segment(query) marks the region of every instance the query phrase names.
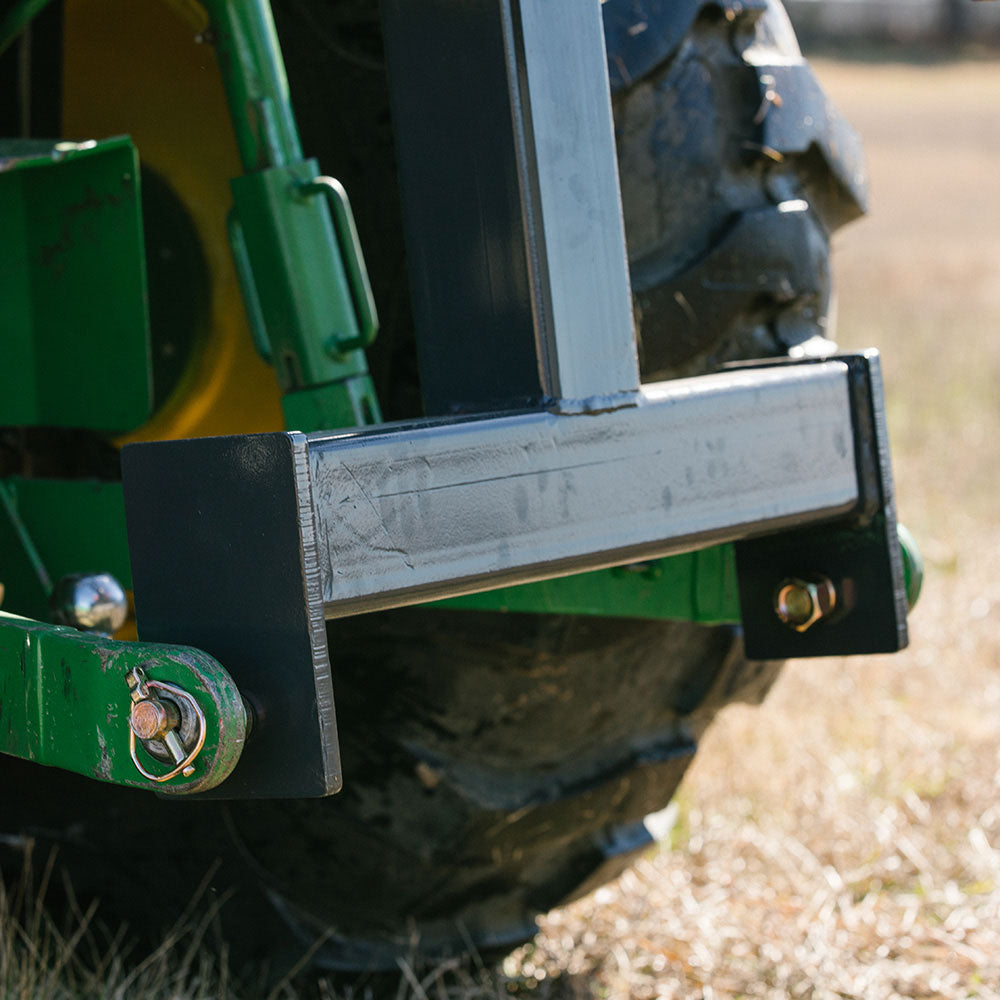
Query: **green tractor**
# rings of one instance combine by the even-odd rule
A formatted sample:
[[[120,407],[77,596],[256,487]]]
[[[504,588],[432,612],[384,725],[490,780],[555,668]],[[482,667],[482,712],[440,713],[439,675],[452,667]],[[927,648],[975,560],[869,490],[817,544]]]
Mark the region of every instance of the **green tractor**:
[[[650,817],[666,808],[716,710],[730,701],[760,701],[786,657],[891,651],[906,645],[906,611],[919,586],[919,558],[897,529],[877,353],[838,355],[830,331],[829,233],[865,211],[866,183],[858,139],[823,97],[777,0],[379,0],[76,0],[17,0],[0,22],[0,220],[0,584],[0,681],[4,870],[17,869],[17,844],[56,845],[77,890],[146,929],[180,912],[210,870],[213,888],[239,891],[222,916],[245,943],[283,925],[329,968],[389,968],[414,942],[429,956],[470,947],[494,953],[532,936],[535,915],[611,879],[653,842]]]

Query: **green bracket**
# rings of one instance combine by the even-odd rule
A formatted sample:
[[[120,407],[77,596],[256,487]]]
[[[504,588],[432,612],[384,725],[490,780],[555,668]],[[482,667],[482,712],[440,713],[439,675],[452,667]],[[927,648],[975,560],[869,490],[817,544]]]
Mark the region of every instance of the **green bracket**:
[[[4,586],[4,607],[27,617],[44,620],[49,616],[48,600],[54,582],[71,573],[106,572],[114,576],[125,589],[131,589],[131,575],[121,483],[85,480],[30,479],[19,477],[0,479],[0,581]]]
[[[574,614],[682,620],[705,624],[739,624],[740,614],[734,555],[732,545],[723,545],[653,561],[483,592],[433,603],[431,607],[513,612]]]
[[[325,200],[310,193],[320,171],[316,162],[311,160],[248,174],[231,180],[236,216],[230,223],[231,242],[242,285],[257,304],[255,323],[264,325],[254,333],[259,346],[264,343],[284,391],[360,374],[367,370],[360,348],[376,329],[366,276],[361,287],[355,289],[343,264],[337,238]],[[355,302],[364,303],[362,316],[355,307]]]
[[[206,5],[245,174],[230,181],[235,204],[229,220],[229,238],[247,312],[258,350],[275,368],[286,402],[283,409],[288,427],[304,431],[380,423],[381,416],[363,352],[378,332],[377,314],[348,198],[339,181],[321,175],[316,161],[303,159],[281,53],[269,5],[263,0],[208,0]]]
[[[0,482],[0,582],[4,587],[3,599],[22,613],[33,617],[44,618],[48,616],[48,599],[52,589],[52,582],[42,559],[39,554],[29,531],[19,513],[11,485],[7,482]]]
[[[121,642],[0,612],[0,752],[79,773],[98,780],[171,794],[188,794],[213,788],[231,773],[242,753],[247,727],[246,711],[237,688],[225,670],[210,655],[192,648],[140,642]],[[191,764],[192,772],[160,782],[142,776],[130,754],[130,713],[132,705],[128,676],[137,667],[149,681],[178,688],[196,704],[205,720],[204,743]],[[139,740],[134,740],[137,760],[151,775],[169,774],[170,765],[154,757]]]
[[[151,357],[137,152],[127,136],[95,142],[69,143],[5,140],[0,145],[0,214],[4,238],[0,245],[0,301],[4,306],[4,356],[0,371],[0,425],[82,427],[111,434],[131,430],[143,423],[151,409]]]

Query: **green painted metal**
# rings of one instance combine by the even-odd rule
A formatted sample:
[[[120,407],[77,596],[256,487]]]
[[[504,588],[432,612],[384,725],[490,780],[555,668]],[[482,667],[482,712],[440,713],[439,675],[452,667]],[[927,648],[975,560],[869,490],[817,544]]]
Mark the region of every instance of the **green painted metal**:
[[[79,773],[102,781],[181,795],[213,788],[229,775],[241,756],[247,729],[246,712],[238,690],[225,669],[206,653],[192,648],[135,642],[120,642],[0,612],[0,752]],[[196,701],[206,720],[206,740],[189,777],[179,775],[163,785],[146,779],[136,770],[129,753],[130,690],[125,676],[135,667],[140,667],[150,679],[177,685]],[[136,752],[144,766],[153,773],[165,774],[170,768],[147,753],[140,744]]]
[[[248,315],[259,352],[275,367],[283,393],[311,392],[286,404],[290,427],[305,431],[380,421],[381,417],[362,348],[371,343],[377,331],[377,316],[350,206],[343,188],[333,179],[321,176],[317,162],[303,158],[272,13],[266,0],[210,0],[206,4],[211,26],[208,35],[215,44],[245,174],[231,181],[235,206],[229,220],[230,241]],[[338,422],[324,423],[332,413]]]
[[[903,561],[904,579],[907,596],[908,609],[912,610],[918,602],[922,588],[924,576],[924,562],[919,548],[913,535],[901,522],[897,527]]]
[[[564,577],[513,587],[504,588],[432,603],[426,606],[433,607],[512,612],[549,613],[683,620],[705,624],[739,624],[740,614],[734,557],[732,545],[722,545],[645,563]]]
[[[10,477],[4,481],[45,566],[53,581],[69,573],[90,572],[110,572],[126,590],[131,588],[131,573],[125,527],[124,505],[121,483],[92,480],[31,479],[21,477]]]
[[[343,345],[361,346],[361,331],[352,288],[325,200],[308,193],[318,174],[318,164],[311,160],[246,174],[231,181],[236,216],[243,240],[237,254],[246,253],[239,270],[243,282],[250,280],[281,387],[287,391],[367,373],[363,352]]]
[[[20,35],[34,17],[36,17],[52,0],[21,0],[11,5],[0,21],[0,55],[4,52]]]
[[[44,618],[48,616],[48,600],[52,587],[51,579],[30,534],[19,513],[12,489],[6,481],[0,481],[0,581],[4,588],[3,599],[7,607],[16,609],[19,613],[33,617]]]
[[[30,479],[10,476],[0,481],[0,580],[5,588],[4,607],[18,614],[43,620],[48,618],[48,599],[53,582],[71,573],[106,572],[112,574],[126,590],[132,587],[121,483],[86,480]]]
[[[127,136],[97,142],[44,144],[31,140],[5,140],[0,146],[0,213],[4,238],[0,245],[0,300],[4,305],[4,356],[0,371],[0,425],[81,427],[112,433],[131,430],[143,423],[151,409],[151,361],[137,153]]]
[[[379,422],[379,406],[371,378],[366,374],[344,380],[331,386],[326,386],[286,393],[282,396],[282,406],[286,428],[302,431],[345,429]]]
[[[241,159],[245,171],[249,172],[295,164],[302,160],[302,150],[292,107],[287,79],[270,5],[266,0],[203,0],[210,21],[209,36],[216,48]]]

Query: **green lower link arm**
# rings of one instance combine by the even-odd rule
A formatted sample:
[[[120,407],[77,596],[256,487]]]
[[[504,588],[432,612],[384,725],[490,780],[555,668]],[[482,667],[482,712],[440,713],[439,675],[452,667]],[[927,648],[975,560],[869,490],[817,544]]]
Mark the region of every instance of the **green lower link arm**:
[[[116,784],[182,794],[206,790],[222,782],[232,771],[240,757],[247,733],[247,715],[240,693],[226,671],[208,654],[192,648],[137,642],[117,641],[0,612],[0,752]]]

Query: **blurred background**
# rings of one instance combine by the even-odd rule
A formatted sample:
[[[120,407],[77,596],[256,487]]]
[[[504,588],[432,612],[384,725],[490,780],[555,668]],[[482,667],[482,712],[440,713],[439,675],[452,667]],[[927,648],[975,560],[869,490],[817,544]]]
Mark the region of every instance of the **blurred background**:
[[[785,5],[803,45],[808,48],[831,43],[883,42],[904,43],[924,42],[958,45],[974,41],[995,44],[1000,41],[1000,8],[994,3],[971,0],[789,0]]]

